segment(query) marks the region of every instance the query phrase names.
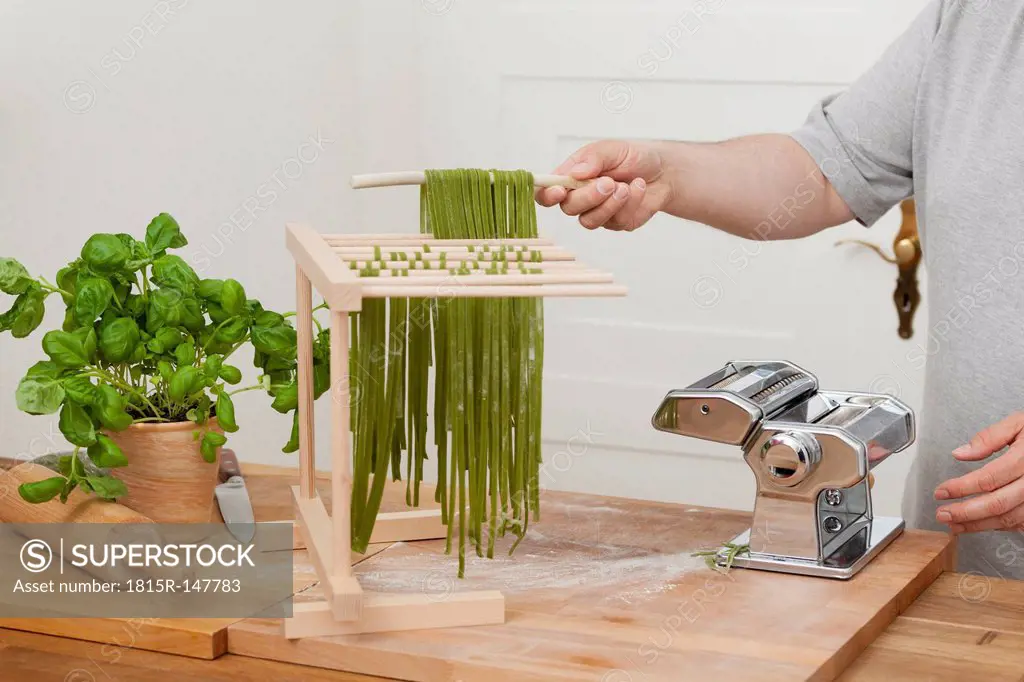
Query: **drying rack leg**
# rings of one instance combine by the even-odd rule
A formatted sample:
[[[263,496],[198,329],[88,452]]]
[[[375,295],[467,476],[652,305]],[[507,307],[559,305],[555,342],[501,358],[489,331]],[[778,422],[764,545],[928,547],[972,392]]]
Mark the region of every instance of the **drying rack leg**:
[[[351,537],[351,502],[352,484],[350,443],[349,336],[349,324],[348,313],[343,311],[331,311],[331,342],[330,353],[332,445],[332,487],[333,515],[331,519],[331,537],[332,569],[330,573],[330,590],[333,596],[331,607],[335,618],[342,621],[353,621],[360,618],[362,609],[362,591],[351,569],[350,559]]]
[[[296,312],[298,409],[299,469],[299,483],[303,498],[310,499],[316,494],[315,485],[315,442],[314,431],[312,355],[312,289],[310,281],[300,266],[296,265]]]
[[[500,591],[476,591],[461,593],[419,594],[367,593],[363,599],[363,616],[356,622],[336,621],[328,602],[295,603],[292,618],[285,620],[284,633],[287,639],[306,637],[339,635],[498,624],[504,623],[505,601]]]

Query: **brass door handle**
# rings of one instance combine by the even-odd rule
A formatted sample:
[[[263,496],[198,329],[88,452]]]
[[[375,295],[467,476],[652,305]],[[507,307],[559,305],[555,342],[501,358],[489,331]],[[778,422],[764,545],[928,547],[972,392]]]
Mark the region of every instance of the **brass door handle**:
[[[909,265],[913,262],[920,259],[920,245],[917,237],[909,238],[897,239],[894,245],[895,262],[901,266],[905,266]]]
[[[894,245],[894,256],[890,256],[879,246],[875,244],[864,240],[852,239],[838,241],[835,245],[838,246],[845,244],[854,244],[868,248],[873,251],[881,258],[887,262],[903,266],[909,265],[920,256],[920,246],[916,237],[910,238],[897,239]]]
[[[899,337],[906,339],[912,338],[913,332],[913,317],[920,302],[920,295],[917,278],[917,270],[922,257],[922,249],[918,232],[915,207],[912,199],[902,203],[903,222],[893,244],[893,256],[889,256],[882,248],[875,244],[862,240],[840,240],[835,246],[852,243],[869,248],[887,262],[896,264],[898,268],[897,284],[893,295],[893,299],[899,318]]]

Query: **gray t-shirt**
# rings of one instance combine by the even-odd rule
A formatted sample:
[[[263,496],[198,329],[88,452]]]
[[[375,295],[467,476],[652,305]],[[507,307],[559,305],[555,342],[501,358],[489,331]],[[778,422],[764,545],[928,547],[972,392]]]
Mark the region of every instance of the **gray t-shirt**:
[[[928,278],[929,329],[918,329],[905,357],[895,359],[908,370],[925,366],[924,408],[920,418],[918,454],[908,478],[903,513],[912,527],[946,530],[935,518],[934,488],[985,463],[957,463],[950,452],[982,429],[1024,408],[1024,337],[1024,7],[1024,0],[945,0],[932,2],[874,66],[846,91],[823,102],[793,136],[814,158],[860,221],[869,226],[900,201],[915,196]],[[959,542],[959,570],[1024,580],[1024,532],[964,534]]]

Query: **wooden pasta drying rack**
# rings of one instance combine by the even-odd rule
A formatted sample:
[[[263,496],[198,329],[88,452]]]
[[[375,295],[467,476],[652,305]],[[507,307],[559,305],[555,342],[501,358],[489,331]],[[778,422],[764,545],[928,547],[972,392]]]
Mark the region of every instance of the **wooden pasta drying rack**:
[[[457,592],[447,595],[364,592],[350,566],[350,512],[352,481],[349,430],[349,314],[360,311],[363,298],[571,297],[625,296],[626,288],[614,284],[611,274],[588,268],[577,262],[573,255],[545,239],[468,240],[438,240],[427,234],[320,235],[308,226],[289,224],[286,229],[287,246],[296,262],[299,417],[299,486],[293,487],[296,520],[321,583],[324,601],[294,604],[293,617],[285,620],[284,632],[290,638],[504,623],[504,598],[500,591]],[[329,515],[315,488],[313,384],[312,291],[315,286],[330,310],[331,445],[333,516]],[[412,510],[378,515],[370,542],[409,541],[445,537],[439,510]]]

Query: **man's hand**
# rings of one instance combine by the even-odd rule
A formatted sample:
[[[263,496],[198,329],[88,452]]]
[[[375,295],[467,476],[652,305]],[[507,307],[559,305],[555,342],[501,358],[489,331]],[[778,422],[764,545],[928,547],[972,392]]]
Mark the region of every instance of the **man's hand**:
[[[953,456],[960,461],[980,461],[1009,446],[1006,452],[983,467],[961,477],[944,482],[935,490],[935,498],[939,500],[958,499],[976,495],[970,499],[942,506],[937,511],[936,517],[939,522],[949,525],[952,532],[957,533],[1024,528],[1024,434],[1024,412],[1019,412],[980,432],[968,444],[953,451]]]
[[[672,192],[663,158],[655,144],[608,140],[584,146],[572,155],[555,170],[555,174],[569,175],[579,180],[594,180],[578,190],[555,187],[539,190],[537,194],[537,202],[544,206],[559,204],[566,214],[579,217],[580,224],[587,229],[602,227],[617,231],[632,231],[649,221],[651,217],[664,207]]]

